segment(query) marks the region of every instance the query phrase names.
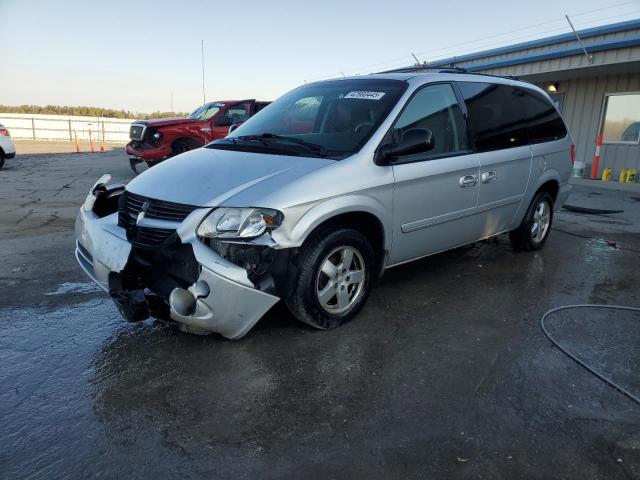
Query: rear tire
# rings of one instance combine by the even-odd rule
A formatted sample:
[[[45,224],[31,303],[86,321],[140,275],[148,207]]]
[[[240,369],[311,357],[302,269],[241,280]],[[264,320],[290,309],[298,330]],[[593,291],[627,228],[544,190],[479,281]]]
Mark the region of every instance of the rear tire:
[[[298,272],[293,293],[285,301],[292,314],[301,321],[319,329],[335,328],[352,320],[363,307],[370,292],[373,276],[376,269],[375,253],[371,244],[361,232],[347,227],[336,227],[332,229],[320,231],[305,243],[298,256]]]
[[[550,233],[553,220],[553,216],[554,200],[550,193],[543,191],[536,194],[530,205],[520,226],[516,229],[510,232],[510,240],[512,245],[515,250],[523,250],[528,251],[541,249],[544,245]]]
[[[0,167],[1,169],[4,165],[5,161],[5,155],[1,148],[0,151]]]

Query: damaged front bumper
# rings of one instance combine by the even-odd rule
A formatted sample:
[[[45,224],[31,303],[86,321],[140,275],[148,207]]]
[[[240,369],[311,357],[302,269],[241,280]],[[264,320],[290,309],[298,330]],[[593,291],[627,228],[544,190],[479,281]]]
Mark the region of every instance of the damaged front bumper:
[[[218,333],[229,339],[238,339],[244,336],[255,324],[279,299],[272,289],[259,289],[249,278],[245,269],[228,261],[196,237],[194,228],[211,209],[196,209],[182,223],[167,245],[157,251],[140,251],[128,240],[126,230],[118,224],[118,212],[101,217],[82,206],[76,221],[76,259],[87,275],[112,297],[123,316],[129,320],[142,320],[151,316],[179,322],[187,330],[197,333]]]
[[[157,162],[166,158],[172,154],[171,146],[163,144],[158,146],[154,146],[138,141],[132,141],[127,144],[125,148],[126,152],[130,157],[134,157],[149,162]]]

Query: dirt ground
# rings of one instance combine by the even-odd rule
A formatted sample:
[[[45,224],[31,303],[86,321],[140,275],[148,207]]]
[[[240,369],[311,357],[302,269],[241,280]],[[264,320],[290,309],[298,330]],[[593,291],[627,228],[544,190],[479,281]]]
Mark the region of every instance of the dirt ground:
[[[315,331],[295,321],[281,304],[276,305],[247,337],[238,342],[186,334],[158,322],[125,323],[109,299],[90,283],[74,260],[74,217],[89,188],[102,173],[110,172],[116,180],[127,182],[133,175],[121,146],[103,154],[45,153],[20,142],[17,156],[0,171],[0,327],[0,412],[0,472],[4,478],[304,478],[366,478],[619,479],[640,478],[640,407],[584,370],[554,348],[542,333],[538,321],[544,312],[559,305],[589,303],[640,306],[640,194],[576,185],[569,202],[577,205],[622,208],[625,213],[601,216],[558,212],[548,244],[540,252],[513,252],[505,236],[388,270],[363,311],[352,323],[332,331]],[[596,310],[565,312],[549,317],[549,328],[559,340],[627,388],[640,395],[639,315]]]
[[[16,147],[16,151],[18,155],[48,154],[63,153],[76,153],[76,146],[75,142],[61,141],[55,141],[48,142],[44,141],[14,140]],[[102,146],[106,152],[115,150],[120,151],[124,156],[124,144],[116,143],[104,143],[95,141],[94,146],[95,154],[99,154]],[[79,145],[80,153],[91,153],[91,146],[89,142],[80,140]]]

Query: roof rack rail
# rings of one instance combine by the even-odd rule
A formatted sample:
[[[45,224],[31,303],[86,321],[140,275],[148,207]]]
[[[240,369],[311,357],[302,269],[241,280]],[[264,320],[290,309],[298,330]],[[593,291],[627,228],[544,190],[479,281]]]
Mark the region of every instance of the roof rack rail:
[[[376,72],[381,74],[394,73],[411,73],[423,71],[428,70],[434,70],[440,73],[467,73],[467,70],[461,67],[439,67],[424,65],[418,66],[406,67],[380,72]]]
[[[513,80],[524,81],[519,78],[519,77],[511,75],[503,75],[491,74],[479,72],[465,72],[472,75],[479,75],[493,77],[508,79]]]
[[[470,71],[462,67],[446,66],[439,67],[426,65],[424,66],[416,66],[400,68],[381,72],[376,72],[380,74],[395,73],[417,73],[423,71],[435,71],[438,73],[453,73],[477,75],[524,81],[516,76],[491,74],[473,71]]]

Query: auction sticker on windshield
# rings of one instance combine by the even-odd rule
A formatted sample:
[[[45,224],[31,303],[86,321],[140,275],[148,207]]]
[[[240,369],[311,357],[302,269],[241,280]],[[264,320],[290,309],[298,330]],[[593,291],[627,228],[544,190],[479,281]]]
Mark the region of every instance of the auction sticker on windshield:
[[[346,99],[350,98],[353,99],[361,99],[380,100],[385,94],[385,92],[361,91],[351,91],[343,97]]]

